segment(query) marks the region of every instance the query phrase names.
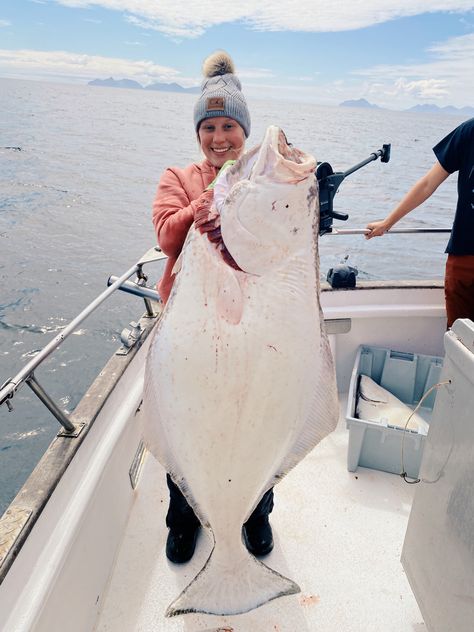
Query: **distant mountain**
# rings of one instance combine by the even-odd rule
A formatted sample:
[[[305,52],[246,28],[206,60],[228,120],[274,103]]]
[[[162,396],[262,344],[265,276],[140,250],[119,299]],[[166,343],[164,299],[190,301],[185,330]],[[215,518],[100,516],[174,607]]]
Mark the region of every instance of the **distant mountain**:
[[[360,98],[362,99],[352,100],[348,100],[341,103],[339,105],[343,107],[369,108],[381,109],[377,105],[369,103],[366,99]]]
[[[88,85],[104,87],[112,87],[132,89],[141,89],[161,91],[172,92],[200,93],[200,87],[196,87],[186,88],[176,83],[156,83],[148,85],[144,88],[141,84],[133,80],[126,79],[116,80],[111,77],[107,79],[95,79],[88,82]]]
[[[450,105],[448,106],[440,107],[435,104],[419,104],[406,110],[407,112],[434,113],[459,114],[459,115],[474,116],[474,108],[467,106],[460,108],[455,107]]]
[[[137,82],[133,80],[126,79],[116,80],[111,77],[107,79],[95,79],[88,82],[88,85],[98,86],[105,87],[114,87],[132,89],[143,89],[143,86]]]
[[[145,89],[148,90],[154,90],[172,92],[177,92],[198,93],[202,90],[197,85],[196,87],[186,88],[176,83],[155,83],[146,86]]]

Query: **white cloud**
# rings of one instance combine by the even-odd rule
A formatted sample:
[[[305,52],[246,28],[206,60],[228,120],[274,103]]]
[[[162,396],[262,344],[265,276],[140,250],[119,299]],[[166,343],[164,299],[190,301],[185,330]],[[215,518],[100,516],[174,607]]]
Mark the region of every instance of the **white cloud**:
[[[184,3],[173,0],[54,0],[62,5],[75,8],[97,6],[126,13],[127,20],[142,28],[154,29],[174,38],[191,38],[201,36],[207,29],[220,24],[238,22],[246,23],[248,27],[260,30],[320,32],[354,30],[401,17],[439,11],[468,11],[474,8],[474,0],[340,0],[336,3],[325,0],[299,0],[296,8],[295,0],[261,0],[257,3],[253,0],[241,0],[237,2],[218,3],[207,0],[188,0]]]
[[[474,103],[474,83],[471,79],[474,62],[474,34],[452,38],[432,46],[427,50],[431,55],[432,59],[425,63],[406,65],[379,65],[354,71],[354,75],[364,77],[370,93],[370,86],[377,84],[378,88],[378,104],[389,106],[394,97],[407,105],[412,105],[415,100],[436,101],[439,105],[450,104],[458,107]]]
[[[430,60],[425,63],[412,64],[378,65],[354,71],[349,79],[339,79],[326,83],[313,83],[305,85],[295,77],[291,78],[291,85],[245,84],[246,94],[260,97],[265,96],[283,99],[287,97],[295,100],[312,101],[322,104],[332,105],[348,99],[364,98],[373,103],[391,109],[404,109],[423,102],[436,103],[440,106],[451,105],[461,107],[474,104],[474,82],[471,78],[474,64],[474,33],[437,43],[429,48]]]
[[[195,82],[180,77],[179,71],[173,68],[159,65],[147,60],[135,61],[124,59],[71,53],[64,51],[53,51],[49,52],[30,50],[0,50],[0,71],[5,76],[27,76],[31,78],[43,78],[63,76],[83,80],[108,77],[133,79],[145,85],[152,82],[159,81],[165,82],[178,80],[183,85]]]
[[[249,68],[245,69],[239,70],[239,78],[246,82],[247,80],[262,79],[268,79],[273,78],[276,76],[274,72],[268,69],[262,68]]]
[[[439,59],[451,61],[456,60],[463,60],[470,57],[471,63],[474,59],[474,34],[470,34],[449,39],[443,42],[431,46],[428,50],[436,55]]]
[[[72,53],[64,51],[12,50],[0,50],[0,73],[4,76],[38,78],[69,77],[73,79],[83,80],[108,77],[133,79],[145,85],[156,81],[165,82],[177,82],[186,87],[199,85],[202,77],[184,77],[178,69],[156,64],[148,60],[135,61],[126,59]],[[271,80],[276,76],[271,70],[264,68],[247,68],[239,72],[239,76],[244,82],[251,81]],[[132,46],[144,46],[142,42],[126,40],[125,44]]]
[[[186,39],[198,37],[204,34],[205,29],[194,24],[191,27],[185,24],[181,26],[177,24],[166,25],[154,20],[150,20],[142,19],[134,15],[126,15],[125,18],[128,22],[138,27],[149,30],[155,30],[163,33],[173,39]]]
[[[0,28],[5,27],[11,26],[11,22],[7,20],[0,19]]]
[[[408,81],[404,78],[399,78],[395,83],[395,89],[393,92],[393,96],[408,95],[414,98],[424,100],[436,100],[446,96],[450,93],[449,92],[446,87],[447,83],[445,80],[429,79],[424,79],[416,81]]]

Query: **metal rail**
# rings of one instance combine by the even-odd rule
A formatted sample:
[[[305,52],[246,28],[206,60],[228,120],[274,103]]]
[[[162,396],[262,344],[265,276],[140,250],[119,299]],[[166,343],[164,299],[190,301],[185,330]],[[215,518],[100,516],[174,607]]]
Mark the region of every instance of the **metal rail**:
[[[71,433],[75,431],[74,425],[47,394],[37,381],[34,375],[35,369],[61,345],[88,316],[125,282],[136,273],[139,280],[145,279],[142,268],[145,264],[157,261],[167,257],[156,247],[146,252],[138,262],[118,278],[103,292],[97,297],[82,311],[76,317],[29,362],[13,377],[7,380],[0,389],[0,406],[6,404],[8,408],[12,410],[10,401],[16,392],[25,382],[48,408],[65,429],[66,433]]]
[[[138,284],[130,281],[124,281],[118,289],[126,293],[141,297],[141,298],[154,300],[156,301],[161,299],[159,293],[151,288],[144,286]],[[109,286],[110,285],[118,280],[118,277],[114,276],[110,276],[108,282]]]
[[[450,233],[452,229],[448,228],[395,228],[387,231],[385,234],[412,234],[435,233]],[[370,232],[367,228],[363,228],[343,229],[333,228],[331,232],[325,233],[325,235],[349,235],[362,234],[364,235]]]

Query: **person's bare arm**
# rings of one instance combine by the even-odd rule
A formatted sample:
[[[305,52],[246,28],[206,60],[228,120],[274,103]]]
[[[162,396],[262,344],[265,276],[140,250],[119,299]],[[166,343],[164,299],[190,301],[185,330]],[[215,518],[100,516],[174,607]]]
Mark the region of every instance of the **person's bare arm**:
[[[439,162],[436,162],[430,170],[421,178],[414,185],[402,199],[392,212],[383,220],[369,223],[366,227],[367,231],[365,235],[366,239],[382,235],[390,229],[397,222],[411,211],[418,207],[431,196],[438,187],[450,174],[443,168]]]

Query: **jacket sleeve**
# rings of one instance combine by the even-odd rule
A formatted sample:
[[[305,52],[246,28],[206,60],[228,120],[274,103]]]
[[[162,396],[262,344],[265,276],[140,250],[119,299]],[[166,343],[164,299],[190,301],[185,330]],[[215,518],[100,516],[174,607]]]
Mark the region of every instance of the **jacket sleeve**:
[[[195,209],[202,203],[201,198],[206,199],[212,192],[205,191],[195,200],[190,200],[188,195],[179,177],[173,169],[167,169],[160,180],[153,206],[153,222],[160,247],[166,255],[177,257],[181,251],[188,232],[194,220]]]

